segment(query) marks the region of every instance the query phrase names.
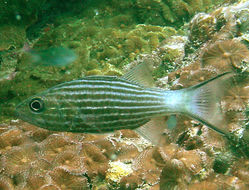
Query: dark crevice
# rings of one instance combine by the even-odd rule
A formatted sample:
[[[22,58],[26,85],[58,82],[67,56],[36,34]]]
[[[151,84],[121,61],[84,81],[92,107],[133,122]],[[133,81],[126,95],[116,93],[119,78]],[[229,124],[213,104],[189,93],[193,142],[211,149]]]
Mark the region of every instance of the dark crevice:
[[[86,174],[88,173],[83,174],[84,177],[86,177],[89,185],[90,190],[92,190],[92,183],[90,177]]]

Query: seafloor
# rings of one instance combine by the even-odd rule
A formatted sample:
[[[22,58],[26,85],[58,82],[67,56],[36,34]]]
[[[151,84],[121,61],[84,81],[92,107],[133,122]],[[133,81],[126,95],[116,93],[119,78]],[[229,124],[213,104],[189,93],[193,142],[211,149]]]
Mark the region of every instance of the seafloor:
[[[95,190],[116,189],[147,190],[187,189],[191,190],[206,189],[249,189],[249,78],[249,1],[221,0],[96,0],[67,0],[58,1],[36,0],[0,0],[0,7],[0,189],[51,190],[91,189]],[[227,71],[236,72],[240,77],[236,80],[236,84],[222,100],[222,109],[226,117],[227,129],[231,135],[230,140],[195,121],[182,115],[176,115],[177,125],[172,130],[165,129],[165,144],[159,147],[153,146],[130,130],[121,130],[108,135],[76,134],[62,132],[56,133],[33,126],[17,119],[14,114],[15,106],[26,98],[64,81],[68,81],[90,75],[116,75],[120,76],[133,66],[148,59],[152,61],[154,68],[153,76],[158,87],[168,89],[180,89],[194,85]],[[36,65],[30,64],[30,57],[25,51],[25,46],[35,49],[45,49],[56,45],[70,48],[78,55],[77,60],[66,66],[61,67]]]

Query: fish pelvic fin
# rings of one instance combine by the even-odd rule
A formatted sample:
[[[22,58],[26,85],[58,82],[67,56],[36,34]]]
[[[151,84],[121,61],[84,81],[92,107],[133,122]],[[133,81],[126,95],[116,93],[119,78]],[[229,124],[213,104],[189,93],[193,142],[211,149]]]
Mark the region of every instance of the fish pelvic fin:
[[[227,127],[224,113],[222,110],[222,99],[229,94],[229,89],[235,85],[234,80],[236,74],[231,72],[226,72],[206,81],[199,84],[186,89],[186,98],[184,98],[185,102],[182,102],[184,107],[184,114],[188,115],[193,118],[212,129],[220,133],[225,136],[230,137],[228,130],[226,130],[226,126]]]

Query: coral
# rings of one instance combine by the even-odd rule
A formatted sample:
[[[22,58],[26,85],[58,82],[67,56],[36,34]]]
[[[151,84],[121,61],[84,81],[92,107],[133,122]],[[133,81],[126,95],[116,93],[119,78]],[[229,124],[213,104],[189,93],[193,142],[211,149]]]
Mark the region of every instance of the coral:
[[[107,158],[106,158],[98,147],[92,144],[85,143],[82,145],[82,149],[79,154],[79,155],[83,157],[83,162],[87,171],[88,175],[91,177],[98,175],[101,177],[105,176],[108,166],[108,162]]]
[[[40,188],[39,190],[61,190],[59,187],[53,184],[46,184],[41,187]]]
[[[86,173],[83,162],[84,159],[77,154],[77,152],[71,151],[65,151],[63,152],[58,154],[55,158],[53,162],[54,167],[55,166],[59,166],[67,171],[71,173],[75,173],[79,174]]]
[[[50,132],[50,131],[39,128],[35,128],[37,127],[33,128],[35,127],[33,126],[32,125],[33,129],[29,129],[26,134],[33,140],[37,142],[41,142],[47,138],[48,136],[52,134],[52,132]]]
[[[226,173],[232,162],[231,159],[231,155],[227,153],[220,153],[222,154],[218,154],[215,159],[213,164],[213,168],[215,172],[220,173],[224,173],[222,174]]]
[[[24,145],[24,147],[15,147],[13,148],[4,155],[4,157],[2,157],[1,162],[3,162],[3,165],[7,174],[12,175],[16,175],[21,173],[24,172],[31,167],[31,163],[37,158],[36,145],[32,145],[28,144],[30,145]]]
[[[126,164],[122,162],[118,161],[114,161],[116,162],[111,162],[109,163],[110,167],[107,172],[106,177],[107,181],[109,181],[111,183],[119,183],[120,181],[123,177],[128,175],[132,173],[133,170],[132,169],[131,164]]]
[[[183,167],[184,167],[182,162],[178,160],[174,159],[172,159],[170,163],[168,163],[163,169],[160,178],[160,189],[176,189],[174,188],[181,189],[186,189],[187,185],[188,179],[190,176],[184,171]]]
[[[203,146],[205,150],[209,155],[213,155],[213,154],[222,150],[223,150],[226,145],[226,140],[221,136],[214,131],[213,131],[207,128],[209,127],[203,126],[201,129],[201,137],[203,142]]]
[[[238,83],[236,82],[234,87],[231,87],[227,93],[227,95],[225,99],[224,97],[222,108],[223,109],[229,112],[230,111],[245,111],[247,102],[247,95],[249,91],[246,85],[244,84],[243,83],[243,79],[239,79],[242,80]]]
[[[112,160],[116,158],[116,143],[107,139],[108,138],[104,138],[100,140],[96,140],[95,145],[96,143],[96,146],[100,148],[100,149],[104,156],[105,155],[108,159]]]
[[[28,139],[22,132],[21,130],[16,128],[17,129],[11,129],[7,131],[0,134],[0,152],[2,153],[6,151],[11,149],[11,148],[15,146],[19,146],[25,143],[28,143],[29,140]]]
[[[156,159],[154,155],[155,148],[151,148],[147,147],[147,149],[145,149],[134,159],[133,164],[133,169],[136,170],[133,174],[135,176],[139,176],[139,178],[137,180],[137,186],[142,186],[140,179],[144,179],[144,185],[146,184],[150,186],[154,186],[154,185],[159,183],[159,176],[162,170],[158,169],[162,167],[157,165]]]
[[[240,11],[236,12],[235,16],[237,23],[238,21],[238,26],[240,33],[247,33],[247,32],[249,29],[249,18],[248,13],[249,15],[249,10],[247,9],[241,9]]]
[[[59,153],[63,153],[68,150],[80,151],[80,145],[78,145],[70,141],[66,138],[61,135],[58,135],[54,134],[56,135],[51,135],[41,143],[40,148],[41,146],[41,150],[40,153],[43,158],[49,161],[53,161],[55,158]]]
[[[232,168],[232,173],[240,179],[246,182],[247,185],[249,185],[248,183],[249,179],[249,174],[248,170],[249,168],[249,164],[247,159],[239,159],[241,160],[237,160],[239,161],[235,163]]]
[[[6,190],[10,189],[14,189],[14,186],[10,178],[5,176],[1,176],[0,181],[0,189]]]
[[[4,182],[0,184],[4,187],[9,187],[13,189],[38,189],[36,188],[45,189],[89,189],[88,180],[89,176],[99,178],[100,180],[96,180],[97,183],[105,178],[105,172],[108,168],[108,161],[96,145],[88,146],[85,142],[83,146],[81,142],[83,139],[87,141],[95,138],[96,142],[99,137],[89,135],[89,137],[75,134],[67,134],[67,133],[46,135],[41,138],[32,138],[37,129],[28,124],[17,121],[13,121],[11,126],[5,126],[1,131],[2,140],[6,139],[11,133],[15,134],[17,138],[17,142],[19,142],[19,136],[25,136],[21,144],[15,143],[11,137],[7,143],[7,144],[12,143],[8,149],[5,148],[5,143],[1,148],[0,165],[1,165],[0,183],[2,178]],[[82,147],[86,148],[86,152],[82,150]],[[102,170],[101,168],[98,164],[102,165]],[[37,140],[39,142],[33,142]]]
[[[239,42],[240,41],[232,40],[225,40],[227,41],[218,42],[214,44],[209,48],[205,51],[202,57],[202,67],[206,68],[209,67],[213,67],[221,72],[230,71],[234,69],[241,69],[241,63],[245,58],[249,59],[249,51],[246,46]]]
[[[164,164],[168,162],[172,159],[173,159],[173,158],[178,150],[179,147],[175,144],[171,143],[171,144],[166,145],[162,147],[160,147],[153,152],[153,157],[155,160],[157,165],[160,166],[164,166]]]
[[[117,132],[112,136],[108,137],[110,141],[112,141],[115,146],[115,153],[114,151],[110,158],[114,157],[116,159],[114,160],[119,160],[123,162],[130,162],[130,161],[138,156],[139,152],[141,152],[145,147],[150,146],[147,142],[140,138],[138,136],[134,131],[128,130],[122,130],[118,132]]]
[[[194,175],[198,174],[202,170],[203,166],[206,161],[202,159],[206,157],[205,152],[199,152],[195,150],[191,150],[189,151],[180,151],[176,154],[176,158],[183,163],[187,170],[192,172]]]
[[[198,48],[205,42],[210,39],[214,35],[216,31],[216,27],[215,25],[217,21],[216,22],[216,18],[208,14],[204,13],[200,13],[196,15],[195,16],[191,21],[190,24],[190,30],[189,41],[186,47],[187,54],[188,53],[192,52],[197,48]]]
[[[207,68],[201,69],[200,67],[200,69],[192,71],[191,70],[191,75],[189,70],[188,70],[181,72],[181,76],[178,81],[178,83],[175,83],[172,88],[175,89],[177,89],[185,87],[189,87],[197,84],[203,81],[207,80],[211,77],[212,77],[216,76],[216,72],[212,70],[206,69]]]
[[[81,175],[74,175],[62,168],[58,167],[49,172],[49,174],[54,182],[60,189],[64,190],[68,189],[77,190],[88,190],[89,188],[88,182],[86,177],[85,177]]]
[[[240,179],[234,176],[228,176],[222,175],[218,175],[218,178],[215,180],[213,181],[216,182],[218,184],[219,188],[224,189],[230,189],[228,188],[237,189],[246,189],[248,188],[247,184],[243,183]]]
[[[48,170],[49,171],[52,167],[53,169],[53,164],[42,158],[38,157],[37,159],[32,162],[31,166],[28,171],[29,171],[29,175],[31,176],[35,175],[36,176],[46,176]]]
[[[147,24],[151,24],[156,25],[156,24],[161,25],[164,23],[163,17],[160,15],[157,14],[161,11],[161,4],[163,4],[159,1],[153,0],[145,1],[147,0],[138,0],[135,5],[138,10],[137,20],[138,18],[139,20],[139,21]]]
[[[245,32],[243,27],[239,27],[247,24],[247,20],[243,13],[248,11],[247,3],[241,3],[239,4],[233,5],[226,7],[222,7],[216,10],[209,14],[204,13],[200,13],[195,16],[190,23],[190,30],[189,41],[185,48],[186,54],[192,53],[209,41],[208,45],[213,44],[219,40],[224,41],[233,38],[237,36],[243,36]]]
[[[27,181],[25,187],[27,189],[35,190],[35,189],[39,188],[48,183],[48,181],[45,176],[37,175],[29,175],[29,178],[28,176]]]
[[[149,149],[144,151],[137,155],[134,159],[126,160],[121,161],[118,159],[115,161],[110,162],[110,167],[107,172],[106,179],[109,183],[109,185],[112,189],[114,188],[120,189],[118,188],[130,189],[141,188],[150,189],[158,184],[159,179],[158,176],[160,172],[155,164],[154,158],[152,157],[153,153],[153,149]],[[127,154],[131,155],[131,159],[133,156],[133,152],[127,148]],[[116,158],[119,158],[119,154],[118,157]]]
[[[125,177],[124,175],[120,181],[120,188],[124,189],[133,190],[131,189],[135,189],[142,186],[140,185],[143,184],[141,176],[137,175],[138,174],[134,172],[134,173],[131,174],[126,176]]]
[[[200,12],[207,11],[208,7],[212,4],[216,4],[223,3],[222,1],[218,1],[214,2],[214,1],[192,0],[184,1],[180,0],[174,1],[169,0],[165,1],[151,0],[148,1],[144,0],[140,0],[136,1],[135,6],[137,9],[137,19],[141,22],[143,22],[147,24],[160,25],[169,24],[173,24],[173,23],[177,25],[182,23],[185,20],[187,20],[192,17],[195,13]]]
[[[188,189],[189,190],[197,190],[201,189],[212,190],[216,190],[218,189],[218,185],[216,183],[204,181],[202,182],[196,183],[189,186]]]

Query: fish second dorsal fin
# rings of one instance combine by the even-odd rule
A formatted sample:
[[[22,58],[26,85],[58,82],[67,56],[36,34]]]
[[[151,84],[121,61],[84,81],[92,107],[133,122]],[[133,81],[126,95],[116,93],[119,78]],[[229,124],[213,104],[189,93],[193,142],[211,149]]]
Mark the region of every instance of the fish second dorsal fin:
[[[144,86],[145,87],[154,87],[154,82],[151,72],[152,74],[153,67],[151,63],[150,62],[149,64],[150,60],[145,60],[144,62],[136,66],[124,75],[123,74],[122,78],[130,81]]]
[[[166,121],[165,117],[161,117],[163,116],[159,117],[153,118],[151,120],[142,126],[138,128],[135,129],[136,132],[144,138],[150,142],[154,145],[160,145],[162,141],[163,134],[167,127],[166,125]]]

